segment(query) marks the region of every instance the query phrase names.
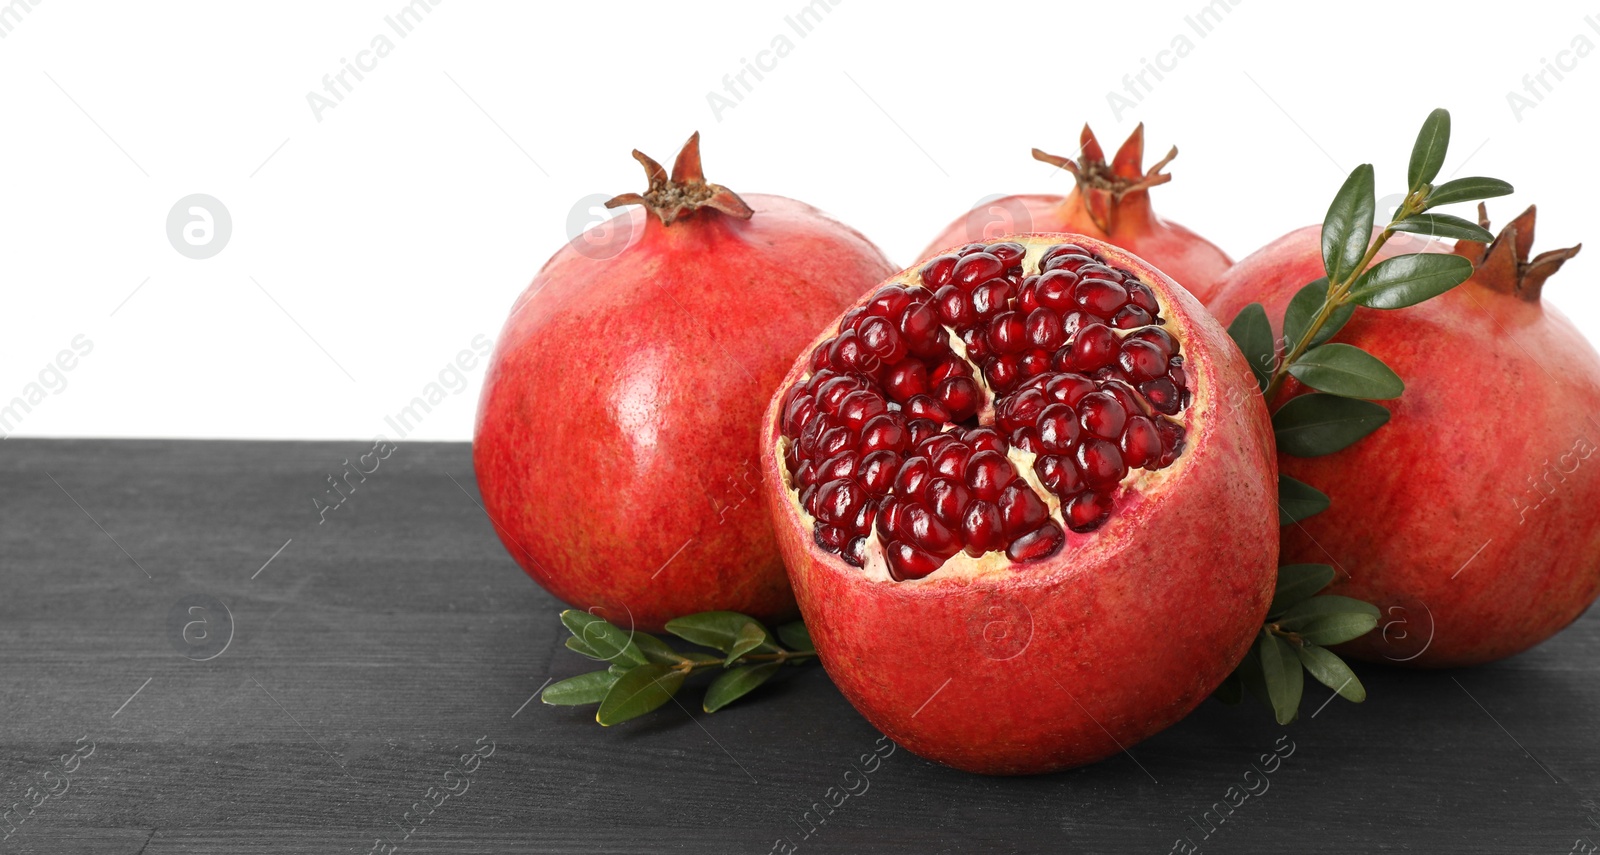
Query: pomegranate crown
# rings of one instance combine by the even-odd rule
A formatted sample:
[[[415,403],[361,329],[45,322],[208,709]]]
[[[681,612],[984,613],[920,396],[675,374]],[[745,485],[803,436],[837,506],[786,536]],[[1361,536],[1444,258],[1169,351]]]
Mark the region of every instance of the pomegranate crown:
[[[705,207],[742,220],[753,216],[753,210],[734,192],[723,186],[705,181],[702,169],[698,130],[684,144],[677,156],[670,176],[658,162],[636,149],[631,154],[645,168],[649,188],[643,193],[625,193],[608,200],[604,207],[611,208],[635,204],[642,205],[659,218],[663,225],[668,225]]]
[[[1080,151],[1077,160],[1047,153],[1037,148],[1031,150],[1034,159],[1065,169],[1074,176],[1079,193],[1092,220],[1103,230],[1109,233],[1115,228],[1119,204],[1126,195],[1140,193],[1171,180],[1171,175],[1162,171],[1178,154],[1175,146],[1147,171],[1142,168],[1144,149],[1144,127],[1141,122],[1125,141],[1109,164],[1097,139],[1089,125],[1085,124],[1080,134]]]
[[[1530,205],[1523,213],[1509,222],[1491,243],[1463,240],[1457,241],[1454,252],[1472,262],[1476,270],[1475,279],[1490,287],[1529,302],[1539,302],[1545,281],[1581,250],[1581,244],[1568,248],[1547,251],[1530,259],[1535,230],[1536,206]],[[1486,231],[1490,225],[1485,205],[1480,202],[1478,209],[1478,222]]]

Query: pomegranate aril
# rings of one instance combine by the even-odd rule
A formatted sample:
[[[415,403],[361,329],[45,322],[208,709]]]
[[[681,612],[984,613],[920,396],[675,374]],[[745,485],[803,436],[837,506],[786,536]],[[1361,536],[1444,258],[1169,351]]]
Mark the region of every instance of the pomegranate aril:
[[[819,409],[830,416],[837,415],[842,401],[849,395],[861,389],[862,383],[857,377],[844,375],[833,375],[816,390],[816,402]]]
[[[1072,296],[1079,278],[1075,273],[1063,270],[1053,270],[1039,276],[1034,291],[1038,304],[1059,313],[1070,312],[1073,308]]]
[[[927,393],[931,387],[927,367],[920,362],[912,360],[907,360],[891,367],[885,372],[884,387],[892,401],[903,404],[915,395]]]
[[[906,459],[902,464],[893,482],[894,494],[903,500],[922,500],[925,496],[925,490],[930,480],[934,477],[932,463],[927,457],[917,456]]]
[[[1037,529],[1013,540],[1006,550],[1007,557],[1013,561],[1022,562],[1040,560],[1056,553],[1061,547],[1065,540],[1064,532],[1052,520]]]
[[[1031,346],[1053,351],[1061,346],[1067,340],[1062,325],[1062,317],[1055,311],[1044,306],[1032,311],[1026,318],[1026,339]]]
[[[1134,329],[1153,323],[1153,317],[1141,307],[1129,305],[1119,310],[1111,319],[1111,325],[1118,329]]]
[[[965,545],[965,551],[974,557],[978,557],[987,552],[997,550],[1005,546],[1003,523],[998,507],[991,502],[975,499],[967,508],[962,518],[960,528]]]
[[[1035,349],[1024,353],[1018,361],[1019,372],[1023,378],[1032,378],[1047,373],[1051,368],[1051,356],[1048,351],[1041,349]]]
[[[972,377],[972,370],[969,364],[951,352],[937,363],[929,377],[930,386],[935,386],[952,377]]]
[[[815,457],[822,459],[826,459],[846,450],[853,448],[857,438],[854,432],[847,427],[841,425],[827,428],[817,441]]]
[[[951,421],[958,422],[964,421],[977,414],[981,392],[975,381],[967,377],[952,377],[941,382],[935,392],[937,398],[949,411]]]
[[[1016,312],[1008,311],[994,317],[988,327],[988,341],[995,354],[1018,354],[1027,349],[1029,345],[1026,324],[1023,318]]]
[[[830,338],[820,343],[812,353],[808,368],[815,373],[827,369],[830,363],[829,356],[834,339]]]
[[[941,424],[951,421],[949,410],[929,395],[916,395],[906,402],[904,411],[913,418],[927,418]]]
[[[961,545],[955,532],[938,520],[927,506],[916,501],[902,506],[898,523],[898,533],[902,539],[931,554],[947,558],[959,551]]]
[[[919,303],[912,304],[900,319],[898,329],[910,352],[925,358],[940,354],[947,347],[944,337],[939,315],[934,307],[927,303]]]
[[[1121,436],[1128,413],[1122,404],[1112,395],[1105,391],[1098,391],[1085,396],[1077,406],[1082,428],[1090,434],[1105,440],[1115,440]]]
[[[973,456],[970,448],[959,442],[953,441],[940,448],[934,454],[932,462],[934,472],[938,475],[951,478],[962,478],[969,460]]]
[[[856,307],[847,311],[840,320],[839,330],[842,332],[848,330],[857,330],[861,322],[866,315],[866,309],[863,307]]]
[[[930,483],[927,490],[927,503],[937,519],[946,526],[955,529],[959,527],[965,508],[972,500],[972,494],[965,486],[954,480],[939,477]]]
[[[872,530],[876,512],[876,504],[869,499],[863,503],[855,515],[849,527],[853,535],[860,536],[869,534]]]
[[[1011,423],[1015,426],[1035,426],[1040,416],[1049,403],[1042,391],[1036,388],[1029,388],[1023,390],[1010,399],[1008,412]]]
[[[968,290],[977,284],[999,276],[1004,273],[1008,265],[1000,259],[986,252],[981,251],[962,256],[956,263],[951,273],[951,283]]]
[[[806,512],[814,516],[817,508],[817,503],[818,485],[812,484],[802,489],[798,497],[800,503]]]
[[[1123,342],[1118,358],[1118,364],[1134,383],[1142,383],[1163,375],[1168,369],[1168,358],[1158,346],[1145,341],[1134,340]]]
[[[1107,279],[1090,278],[1080,281],[1074,291],[1073,303],[1082,310],[1103,317],[1110,317],[1128,302],[1128,292],[1118,283]]]
[[[875,417],[888,413],[888,404],[877,392],[862,390],[848,394],[840,403],[837,417],[853,431],[860,431],[867,422]]]
[[[1178,343],[1171,333],[1158,327],[1148,327],[1129,334],[1123,341],[1125,346],[1130,342],[1138,341],[1150,344],[1158,348],[1166,359],[1170,359],[1177,355],[1179,351]]]
[[[1017,290],[1017,305],[1020,312],[1029,313],[1040,307],[1037,296],[1036,289],[1037,276],[1031,276],[1024,278]]]
[[[945,285],[935,292],[933,304],[943,325],[959,328],[965,328],[976,322],[978,317],[970,297],[954,285]]]
[[[892,487],[900,466],[900,459],[893,451],[876,451],[863,456],[857,466],[856,478],[869,495],[878,496],[886,494]]]
[[[991,318],[1006,309],[1014,294],[1012,284],[1003,279],[993,279],[979,285],[971,292],[970,301],[974,312],[980,320]]]
[[[817,508],[813,515],[833,525],[844,525],[850,523],[861,508],[866,499],[866,494],[852,478],[840,478],[822,483],[817,494]]]
[[[919,272],[923,284],[931,289],[936,289],[949,283],[955,266],[959,260],[957,255],[951,254],[945,254],[933,258],[923,265]]]
[[[1051,401],[1075,407],[1084,396],[1096,390],[1096,384],[1084,375],[1073,373],[1060,373],[1050,377],[1044,388],[1045,395]]]
[[[1025,481],[1019,478],[1003,489],[997,500],[997,505],[1002,515],[1003,527],[1008,537],[1016,537],[1023,533],[1034,530],[1048,519],[1048,507]]]
[[[1114,486],[1127,474],[1127,468],[1117,447],[1110,442],[1096,439],[1085,440],[1076,450],[1075,460],[1085,483],[1092,489],[1101,490]]]
[[[921,579],[938,569],[944,563],[942,559],[907,543],[897,540],[888,542],[886,549],[888,565],[891,577],[897,581]]]
[[[866,312],[870,315],[892,320],[898,319],[908,308],[912,300],[912,296],[906,289],[896,286],[885,286],[878,290],[864,307]]]
[[[861,432],[860,450],[863,454],[884,450],[899,452],[905,449],[909,440],[903,417],[898,414],[886,413],[874,417],[866,422]]]
[[[858,536],[851,539],[847,545],[841,557],[853,566],[858,567],[863,567],[866,560],[867,537]]]
[[[881,503],[876,514],[875,527],[880,538],[885,541],[893,540],[897,530],[901,505],[891,497]]]
[[[930,419],[924,418],[911,418],[907,424],[910,446],[915,447],[921,444],[924,440],[939,434],[940,430],[939,424]]]
[[[956,251],[957,256],[964,256],[979,252],[984,252],[987,248],[987,244],[980,242],[973,242],[964,245]]]
[[[1042,450],[1039,445],[1036,431],[1030,427],[1020,427],[1011,432],[1010,441],[1012,446],[1023,451],[1037,454]]]
[[[1040,445],[1044,452],[1067,453],[1076,444],[1080,435],[1078,419],[1078,415],[1068,404],[1052,403],[1043,410],[1038,418],[1037,429]]]
[[[1068,457],[1043,454],[1035,459],[1034,470],[1042,484],[1053,493],[1064,500],[1083,490],[1084,484],[1073,461]]]
[[[1147,312],[1153,317],[1159,315],[1159,304],[1153,290],[1146,284],[1137,280],[1133,277],[1127,277],[1124,284],[1128,292],[1130,302]]]
[[[940,451],[952,443],[958,442],[960,438],[952,434],[940,432],[920,442],[916,448],[917,454],[928,458],[931,462]]]
[[[782,425],[784,435],[792,438],[797,436],[807,423],[817,415],[818,409],[815,401],[810,395],[802,394],[794,398],[785,408]]]
[[[1009,461],[1001,452],[989,450],[974,453],[967,459],[963,475],[966,483],[978,498],[988,501],[996,500],[1007,485],[1015,479],[1015,473]]]
[[[854,451],[844,451],[828,459],[814,469],[812,475],[814,481],[821,482],[826,482],[838,479],[847,479],[855,477],[858,470],[860,459]],[[1159,437],[1157,437],[1157,446],[1159,452]],[[1155,430],[1153,424],[1150,429]]]
[[[1166,377],[1173,382],[1175,386],[1181,390],[1185,388],[1187,384],[1187,379],[1186,372],[1182,366],[1182,360],[1181,357],[1172,360]]]
[[[1001,261],[1009,267],[1018,264],[1025,254],[1026,250],[1022,245],[1014,242],[1001,242],[988,245],[985,249],[986,252],[997,257]]]
[[[817,480],[817,474],[819,466],[808,460],[802,460],[792,473],[793,481],[802,487],[814,486]]]
[[[885,317],[871,316],[863,320],[857,331],[858,336],[864,346],[884,363],[898,362],[906,356],[907,349],[893,323]]]
[[[1111,499],[1106,493],[1084,492],[1067,502],[1063,507],[1063,517],[1066,521],[1069,529],[1078,533],[1085,533],[1099,527],[1108,518],[1111,508]]]
[[[1184,449],[1186,440],[1185,432],[1182,426],[1161,419],[1156,426],[1161,436],[1163,451],[1159,464],[1162,468],[1172,464]]]
[[[822,547],[833,552],[842,554],[852,536],[851,532],[843,527],[831,525],[818,525],[814,530],[814,539]]]
[[[1146,467],[1160,459],[1163,449],[1160,435],[1153,421],[1146,416],[1136,415],[1129,418],[1119,443],[1124,462],[1130,469]]]
[[[1149,402],[1154,410],[1166,415],[1174,415],[1182,409],[1182,402],[1180,393],[1177,386],[1165,376],[1157,379],[1141,384],[1139,390]]]
[[[984,374],[990,385],[997,393],[1003,394],[1010,391],[1021,378],[1020,362],[1015,356],[1003,356],[991,360],[984,365]]]
[[[1093,371],[1110,364],[1115,359],[1119,349],[1119,342],[1114,332],[1108,327],[1098,323],[1091,323],[1080,328],[1074,337],[1070,351],[1070,364],[1076,370],[1082,372]]]
[[[961,438],[964,443],[973,449],[974,453],[989,451],[1005,454],[1007,446],[1003,437],[998,431],[990,427],[979,427],[967,430]]]
[[[967,358],[978,364],[984,364],[992,358],[994,354],[988,341],[986,327],[981,325],[964,328],[958,333],[963,344]]]

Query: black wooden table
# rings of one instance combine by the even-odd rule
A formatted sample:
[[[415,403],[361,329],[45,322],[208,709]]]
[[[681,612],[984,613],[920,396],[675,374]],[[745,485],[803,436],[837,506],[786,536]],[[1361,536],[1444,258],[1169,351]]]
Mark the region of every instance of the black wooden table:
[[[713,716],[698,711],[698,692],[643,719],[603,730],[587,708],[550,708],[532,698],[541,685],[591,668],[564,647],[557,602],[536,587],[503,552],[477,500],[467,445],[403,443],[331,510],[318,511],[329,485],[370,443],[7,440],[0,444],[0,801],[0,852],[449,852],[697,853],[844,852],[1583,852],[1600,840],[1600,618],[1590,615],[1541,648],[1497,665],[1459,672],[1415,673],[1369,666],[1359,669],[1372,698],[1357,707],[1310,688],[1301,721],[1281,729],[1262,708],[1208,703],[1178,726],[1095,767],[1030,779],[984,779],[930,764],[900,749],[865,776],[855,765],[878,738],[819,671],[806,668]],[[1287,758],[1262,765],[1276,745]]]

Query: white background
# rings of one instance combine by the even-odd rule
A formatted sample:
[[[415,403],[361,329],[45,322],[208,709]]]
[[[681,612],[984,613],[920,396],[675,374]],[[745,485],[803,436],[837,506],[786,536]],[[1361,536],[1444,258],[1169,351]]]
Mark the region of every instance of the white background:
[[[1380,197],[1400,189],[1415,128],[1435,105],[1452,110],[1455,136],[1445,171],[1507,178],[1519,193],[1490,207],[1497,224],[1537,201],[1539,250],[1597,238],[1593,168],[1600,52],[1559,57],[1571,69],[1520,116],[1506,98],[1578,40],[1600,46],[1600,3],[1298,4],[1243,0],[1205,37],[1188,25],[1206,2],[910,4],[843,0],[804,38],[785,24],[806,2],[685,4],[552,4],[443,1],[404,39],[384,24],[405,2],[142,3],[0,0],[22,10],[0,28],[0,87],[6,126],[0,137],[0,403],[18,394],[79,333],[95,343],[61,388],[14,426],[16,435],[370,438],[479,333],[494,337],[516,295],[577,222],[595,220],[584,199],[644,188],[632,147],[668,161],[691,130],[703,131],[707,177],[739,191],[787,194],[817,205],[874,238],[896,264],[907,264],[947,222],[992,193],[1066,191],[1069,177],[1029,158],[1031,146],[1071,156],[1081,123],[1091,121],[1109,148],[1144,120],[1152,156],[1179,144],[1173,183],[1156,191],[1157,209],[1241,256],[1287,230],[1320,220],[1346,169],[1374,161]],[[164,222],[175,201],[194,192],[215,196],[232,212],[233,236],[216,257],[193,261],[169,245]],[[1600,244],[1552,279],[1546,297],[1600,341]],[[383,31],[395,48],[319,121],[306,98]],[[715,116],[706,96],[783,33],[795,46],[734,108]],[[1193,46],[1135,107],[1115,116],[1106,96],[1183,35]],[[411,437],[469,439],[481,367]]]

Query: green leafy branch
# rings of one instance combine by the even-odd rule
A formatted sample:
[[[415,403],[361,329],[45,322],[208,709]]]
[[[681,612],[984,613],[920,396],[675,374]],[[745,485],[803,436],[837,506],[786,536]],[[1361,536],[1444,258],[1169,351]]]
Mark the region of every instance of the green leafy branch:
[[[1342,451],[1387,423],[1391,411],[1375,401],[1398,399],[1404,390],[1404,381],[1377,357],[1355,346],[1331,341],[1360,307],[1383,310],[1407,308],[1442,294],[1470,278],[1474,267],[1466,257],[1443,253],[1411,253],[1375,260],[1396,232],[1488,243],[1494,236],[1477,223],[1431,210],[1440,206],[1510,194],[1512,185],[1494,178],[1470,177],[1433,184],[1445,160],[1450,133],[1450,113],[1438,108],[1425,119],[1410,156],[1407,192],[1393,219],[1374,237],[1376,204],[1373,165],[1363,164],[1352,171],[1330,205],[1321,230],[1321,254],[1326,275],[1302,287],[1289,302],[1282,320],[1282,338],[1275,339],[1264,307],[1256,302],[1244,308],[1229,326],[1229,334],[1244,354],[1270,407],[1291,377],[1312,391],[1289,398],[1271,414],[1278,450],[1295,457],[1315,457]],[[1340,596],[1314,596],[1335,579],[1332,566],[1310,564],[1281,566],[1274,600],[1257,642],[1217,693],[1223,701],[1237,701],[1245,688],[1272,708],[1280,725],[1297,717],[1305,671],[1349,700],[1360,702],[1366,692],[1348,666],[1324,646],[1353,640],[1377,627],[1378,610],[1371,604]],[[1280,525],[1294,524],[1329,508],[1330,499],[1311,485],[1279,475]]]
[[[547,686],[540,697],[547,704],[565,706],[599,704],[596,719],[602,725],[613,725],[651,712],[673,698],[689,678],[702,673],[719,672],[707,687],[703,703],[705,712],[714,712],[762,685],[786,665],[802,665],[815,660],[817,654],[806,627],[798,621],[779,626],[775,635],[755,618],[731,611],[704,612],[674,619],[665,624],[668,632],[696,645],[720,651],[721,656],[695,651],[679,652],[657,636],[626,630],[590,613],[569,609],[560,615],[563,623],[573,635],[565,641],[567,648],[598,661],[610,663],[607,668],[559,681]]]

